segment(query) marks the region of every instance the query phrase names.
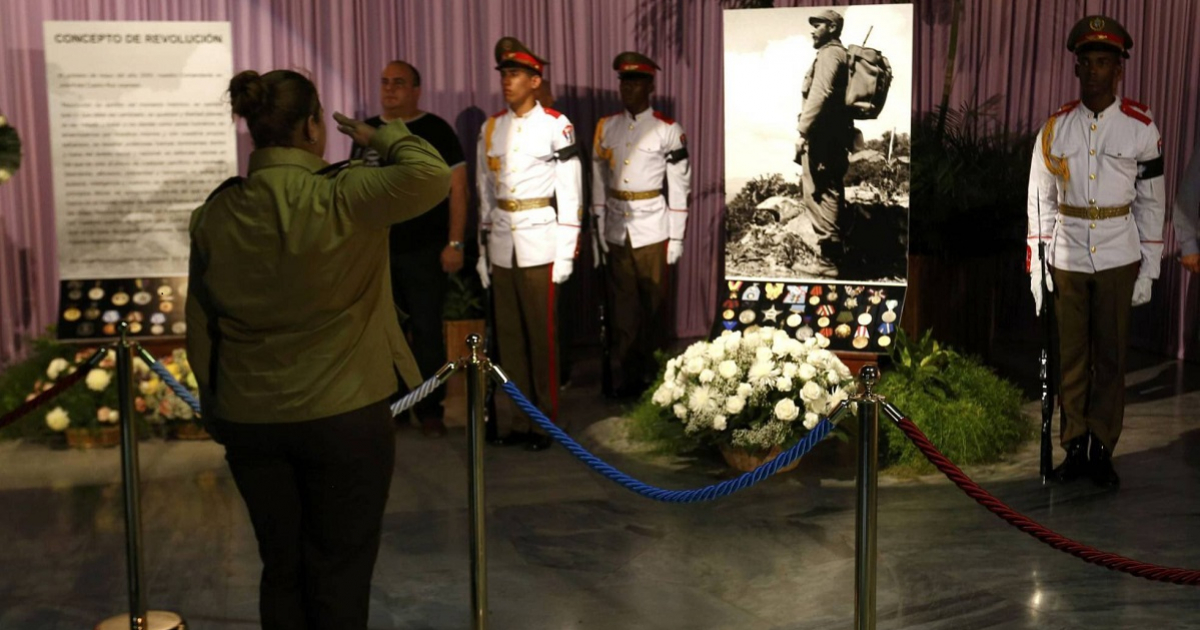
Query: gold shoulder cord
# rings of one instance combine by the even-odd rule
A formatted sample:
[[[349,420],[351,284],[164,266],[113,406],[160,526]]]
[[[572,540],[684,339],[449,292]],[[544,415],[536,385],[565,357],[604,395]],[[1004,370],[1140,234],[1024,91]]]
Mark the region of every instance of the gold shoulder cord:
[[[593,143],[594,151],[599,158],[607,161],[611,170],[615,168],[615,164],[612,147],[606,149],[602,145],[603,132],[605,125],[606,118],[601,118],[598,123],[594,136]]]
[[[1042,154],[1046,167],[1050,173],[1065,182],[1069,181],[1070,177],[1069,165],[1066,158],[1053,156],[1051,152],[1051,146],[1054,136],[1054,132],[1058,115],[1054,115],[1048,120],[1043,130],[1041,144]]]

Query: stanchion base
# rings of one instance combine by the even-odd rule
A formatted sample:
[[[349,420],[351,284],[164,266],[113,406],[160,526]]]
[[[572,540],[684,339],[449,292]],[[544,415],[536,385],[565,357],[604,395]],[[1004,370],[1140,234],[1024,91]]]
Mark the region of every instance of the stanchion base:
[[[172,612],[152,610],[148,611],[146,621],[142,628],[146,630],[186,630],[186,624],[180,615]],[[132,630],[130,614],[126,613],[109,618],[97,624],[94,630]]]

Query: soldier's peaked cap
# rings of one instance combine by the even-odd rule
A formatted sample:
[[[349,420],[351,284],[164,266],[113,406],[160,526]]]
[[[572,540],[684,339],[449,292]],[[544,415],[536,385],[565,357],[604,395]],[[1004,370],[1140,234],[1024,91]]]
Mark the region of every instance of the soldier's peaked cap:
[[[820,22],[825,22],[838,25],[840,31],[844,23],[844,19],[842,15],[836,11],[831,9],[825,9],[810,17],[808,20],[811,25],[815,25]]]
[[[615,57],[612,65],[613,70],[617,71],[620,78],[654,77],[657,71],[661,69],[652,59],[638,52],[627,51],[619,54]]]
[[[1085,17],[1076,23],[1069,33],[1067,41],[1067,48],[1071,53],[1081,52],[1085,49],[1096,47],[1108,48],[1120,54],[1125,58],[1129,58],[1128,50],[1133,46],[1132,38],[1123,26],[1115,20],[1102,15],[1093,15]]]
[[[514,37],[507,36],[502,38],[496,43],[494,54],[497,65],[496,70],[507,68],[521,68],[530,70],[541,76],[549,62],[534,53],[520,41]]]

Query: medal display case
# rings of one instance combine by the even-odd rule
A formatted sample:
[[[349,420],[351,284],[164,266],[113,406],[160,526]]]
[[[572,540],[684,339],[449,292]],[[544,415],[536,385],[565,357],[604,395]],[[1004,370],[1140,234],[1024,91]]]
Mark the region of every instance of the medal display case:
[[[94,280],[65,280],[60,283],[59,310],[57,328],[58,338],[63,341],[96,341],[119,337],[118,324],[123,321],[128,322],[130,337],[138,339],[177,339],[186,336],[186,323],[184,315],[187,287],[187,277],[149,277]]]

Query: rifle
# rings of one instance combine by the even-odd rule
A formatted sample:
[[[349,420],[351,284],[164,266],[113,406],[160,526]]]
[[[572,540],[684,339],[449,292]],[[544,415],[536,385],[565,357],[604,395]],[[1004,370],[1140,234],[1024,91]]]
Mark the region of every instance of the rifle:
[[[594,242],[593,251],[597,257],[600,264],[600,287],[603,295],[598,308],[599,334],[602,354],[601,359],[601,391],[603,396],[610,398],[615,396],[613,380],[611,347],[612,343],[612,335],[608,320],[609,309],[609,288],[607,278],[607,268],[608,262],[606,254],[601,246],[600,240],[604,235],[600,233],[598,217],[593,212],[592,217],[592,230]]]
[[[1042,320],[1043,332],[1043,346],[1040,353],[1039,366],[1039,376],[1041,383],[1041,403],[1040,472],[1043,485],[1047,485],[1052,470],[1053,450],[1051,437],[1054,411],[1054,398],[1056,394],[1052,370],[1055,335],[1055,323],[1050,307],[1050,293],[1047,282],[1048,266],[1046,262],[1046,251],[1045,240],[1041,238],[1040,190],[1037,201],[1039,236],[1038,242],[1039,264],[1042,273],[1040,291],[1042,296],[1040,316]]]

